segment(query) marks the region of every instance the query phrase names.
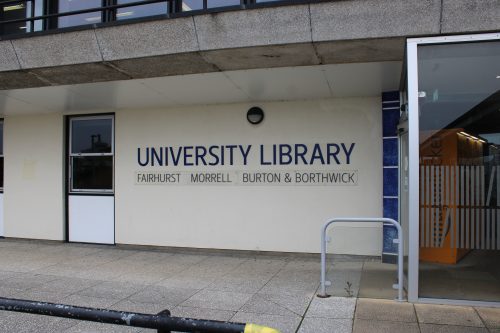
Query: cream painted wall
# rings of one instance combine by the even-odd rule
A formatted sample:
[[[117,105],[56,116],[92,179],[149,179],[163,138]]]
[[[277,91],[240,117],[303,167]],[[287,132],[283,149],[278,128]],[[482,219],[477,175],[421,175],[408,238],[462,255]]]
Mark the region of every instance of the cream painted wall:
[[[41,115],[19,116],[5,116],[4,135],[5,167],[5,190],[4,199],[5,237],[11,237],[56,240],[62,240],[64,234],[63,205],[64,201],[63,190],[63,116],[59,114],[45,114]]]
[[[246,120],[246,112],[251,104],[187,107],[158,110],[123,110],[116,113],[116,172],[115,177],[116,199],[116,243],[169,246],[272,251],[320,252],[320,229],[327,218],[347,216],[382,216],[382,147],[381,102],[379,98],[353,98],[314,101],[265,103],[259,105],[264,109],[266,118],[262,124],[253,127]],[[137,162],[137,147],[225,144],[253,144],[350,142],[356,143],[351,165],[338,167],[332,169],[357,169],[359,173],[358,186],[280,186],[262,185],[258,186],[220,185],[135,185],[136,171],[253,170],[325,170],[329,167],[261,167],[256,165],[219,168],[199,167],[140,167]],[[338,253],[377,255],[381,252],[382,233],[379,225],[366,224],[352,228],[337,227],[333,233],[332,251]]]

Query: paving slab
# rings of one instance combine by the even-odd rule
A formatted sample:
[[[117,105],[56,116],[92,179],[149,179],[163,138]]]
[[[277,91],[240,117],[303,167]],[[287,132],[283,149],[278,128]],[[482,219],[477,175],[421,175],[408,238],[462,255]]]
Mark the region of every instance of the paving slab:
[[[430,324],[456,325],[474,327],[484,327],[484,326],[478,314],[470,307],[469,307],[427,304],[415,304],[415,308],[419,323]]]
[[[152,303],[158,303],[166,305],[172,307],[176,306],[185,301],[198,292],[199,291],[195,289],[177,288],[169,288],[158,286],[149,286],[144,289],[136,293],[129,298],[129,300],[137,302]]]
[[[93,286],[101,283],[101,281],[95,280],[75,278],[70,278],[64,277],[48,282],[37,287],[32,290],[44,292],[51,292],[72,294],[82,290]]]
[[[315,317],[335,319],[352,319],[354,316],[355,307],[356,303],[356,298],[334,297],[324,298],[314,297],[304,317]]]
[[[66,292],[49,292],[33,290],[26,290],[28,291],[23,291],[16,294],[13,297],[17,299],[31,300],[36,301],[54,303],[59,303],[66,297],[70,294]]]
[[[128,333],[134,333],[142,331],[138,328],[122,326],[106,324],[90,322],[81,322],[63,332],[70,333]]]
[[[23,292],[23,290],[13,288],[3,287],[5,286],[0,286],[0,297],[13,297],[21,292]]]
[[[359,297],[368,298],[381,298],[394,300],[397,296],[397,290],[392,289],[392,285],[397,282],[397,266],[390,264],[385,264],[378,262],[366,261],[363,266],[363,270],[360,283]]]
[[[70,295],[61,299],[59,303],[66,304],[76,306],[85,307],[89,307],[102,309],[106,309],[116,303],[120,301],[120,299],[104,298],[93,297],[81,295],[78,295]]]
[[[62,332],[79,323],[73,320],[61,318],[56,318],[47,316],[43,316],[31,314],[17,313],[11,313],[0,321],[0,332],[30,333],[34,332],[41,333]]]
[[[417,322],[417,319],[413,304],[386,300],[364,299],[358,299],[355,314],[356,319],[375,320],[402,322]]]
[[[242,312],[238,312],[230,320],[234,322],[248,323],[252,323],[266,326],[274,328],[278,330],[282,333],[295,333],[302,319],[298,316],[287,316],[267,315],[250,313]]]
[[[143,284],[140,284],[124,282],[108,281],[77,292],[78,295],[88,296],[102,298],[123,299],[128,297],[138,292],[147,288],[147,285]]]
[[[293,315],[303,316],[312,299],[312,295],[308,293],[286,294],[265,294],[257,293],[241,308],[241,311],[253,313],[269,314],[287,316],[295,316]]]
[[[271,277],[263,278],[233,277],[229,276],[225,276],[220,279],[217,279],[205,288],[210,290],[229,291],[249,293],[255,293],[259,291],[268,282]]]
[[[127,299],[118,302],[109,307],[109,309],[120,311],[131,312],[143,313],[150,314],[156,314],[164,310],[170,310],[174,307],[159,303],[153,303],[137,302]]]
[[[201,308],[189,307],[179,306],[171,310],[171,316],[182,317],[200,319],[213,320],[224,321],[228,321],[234,316],[236,312],[232,311]]]
[[[337,319],[315,318],[305,318],[302,322],[298,331],[298,333],[352,333],[352,319]]]
[[[196,307],[214,309],[224,310],[235,311],[239,310],[245,303],[249,301],[253,294],[244,293],[215,291],[207,290],[202,290],[181,304],[183,306],[192,307]]]
[[[185,274],[181,274],[183,275],[178,275],[158,281],[153,284],[164,287],[177,288],[185,288],[196,289],[200,290],[206,287],[215,281],[217,279],[214,277],[197,276],[192,276]]]
[[[25,274],[21,274],[6,278],[1,283],[2,287],[24,290],[30,289],[39,286],[43,285],[45,283],[53,281],[60,277],[54,276],[38,274],[26,273]]]
[[[496,329],[500,329],[500,308],[488,308],[479,307],[475,308],[479,315],[482,319],[486,326],[486,327]]]
[[[421,333],[488,333],[487,329],[483,327],[458,326],[454,325],[449,325],[427,324],[420,324],[420,329]]]
[[[409,333],[420,333],[418,323],[395,322],[389,321],[382,321],[359,319],[354,319],[353,333],[384,333],[388,332]]]

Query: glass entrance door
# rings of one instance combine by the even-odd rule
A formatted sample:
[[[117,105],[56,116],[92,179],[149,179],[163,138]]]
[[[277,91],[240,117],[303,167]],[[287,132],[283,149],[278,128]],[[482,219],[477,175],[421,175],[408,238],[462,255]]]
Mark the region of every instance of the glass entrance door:
[[[418,156],[417,174],[412,178],[418,181],[409,185],[419,188],[409,203],[417,208],[415,216],[410,215],[415,233],[410,237],[416,237],[418,264],[418,298],[435,298],[476,301],[500,302],[500,36],[490,36],[483,41],[480,36],[464,38],[465,42],[458,38],[424,39],[416,43],[408,71],[415,74],[410,109],[414,118],[410,118],[410,136],[414,135],[415,146],[411,156]]]

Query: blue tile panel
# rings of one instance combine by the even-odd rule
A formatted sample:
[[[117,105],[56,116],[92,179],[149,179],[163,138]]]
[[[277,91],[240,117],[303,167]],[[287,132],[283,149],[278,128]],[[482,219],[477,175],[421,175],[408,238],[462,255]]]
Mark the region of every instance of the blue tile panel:
[[[398,221],[398,164],[399,160],[398,153],[397,127],[400,115],[399,104],[399,92],[384,92],[382,95],[382,111],[383,133],[383,216]],[[383,229],[383,254],[397,254],[397,244],[393,244],[393,240],[397,237],[397,229],[391,225],[384,224]],[[384,262],[394,262],[393,260],[387,261],[393,257],[392,256],[382,256]]]
[[[397,107],[393,109],[383,110],[383,137],[393,137],[397,135],[397,127],[399,120],[400,116],[400,112],[399,107]]]
[[[384,198],[383,201],[383,206],[384,204],[383,211],[383,217],[386,218],[390,218],[395,220],[398,221],[398,198]]]
[[[398,168],[384,168],[383,171],[383,196],[386,197],[388,196],[393,197],[397,197],[398,195]]]
[[[397,239],[397,230],[394,226],[390,225],[384,225],[383,246],[383,253],[397,253],[397,244],[394,244],[392,240]]]
[[[399,101],[400,95],[399,91],[393,91],[391,92],[383,92],[382,95],[382,101]]]
[[[385,138],[387,139],[383,139],[383,166],[397,166],[398,164],[398,139],[396,138]]]

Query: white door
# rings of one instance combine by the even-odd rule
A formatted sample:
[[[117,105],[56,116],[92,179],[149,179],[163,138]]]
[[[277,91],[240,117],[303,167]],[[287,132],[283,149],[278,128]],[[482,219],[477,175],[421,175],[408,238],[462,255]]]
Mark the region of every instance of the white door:
[[[97,116],[73,117],[69,118],[68,167],[68,241],[73,242],[115,244],[114,211],[114,117],[110,115]]]

